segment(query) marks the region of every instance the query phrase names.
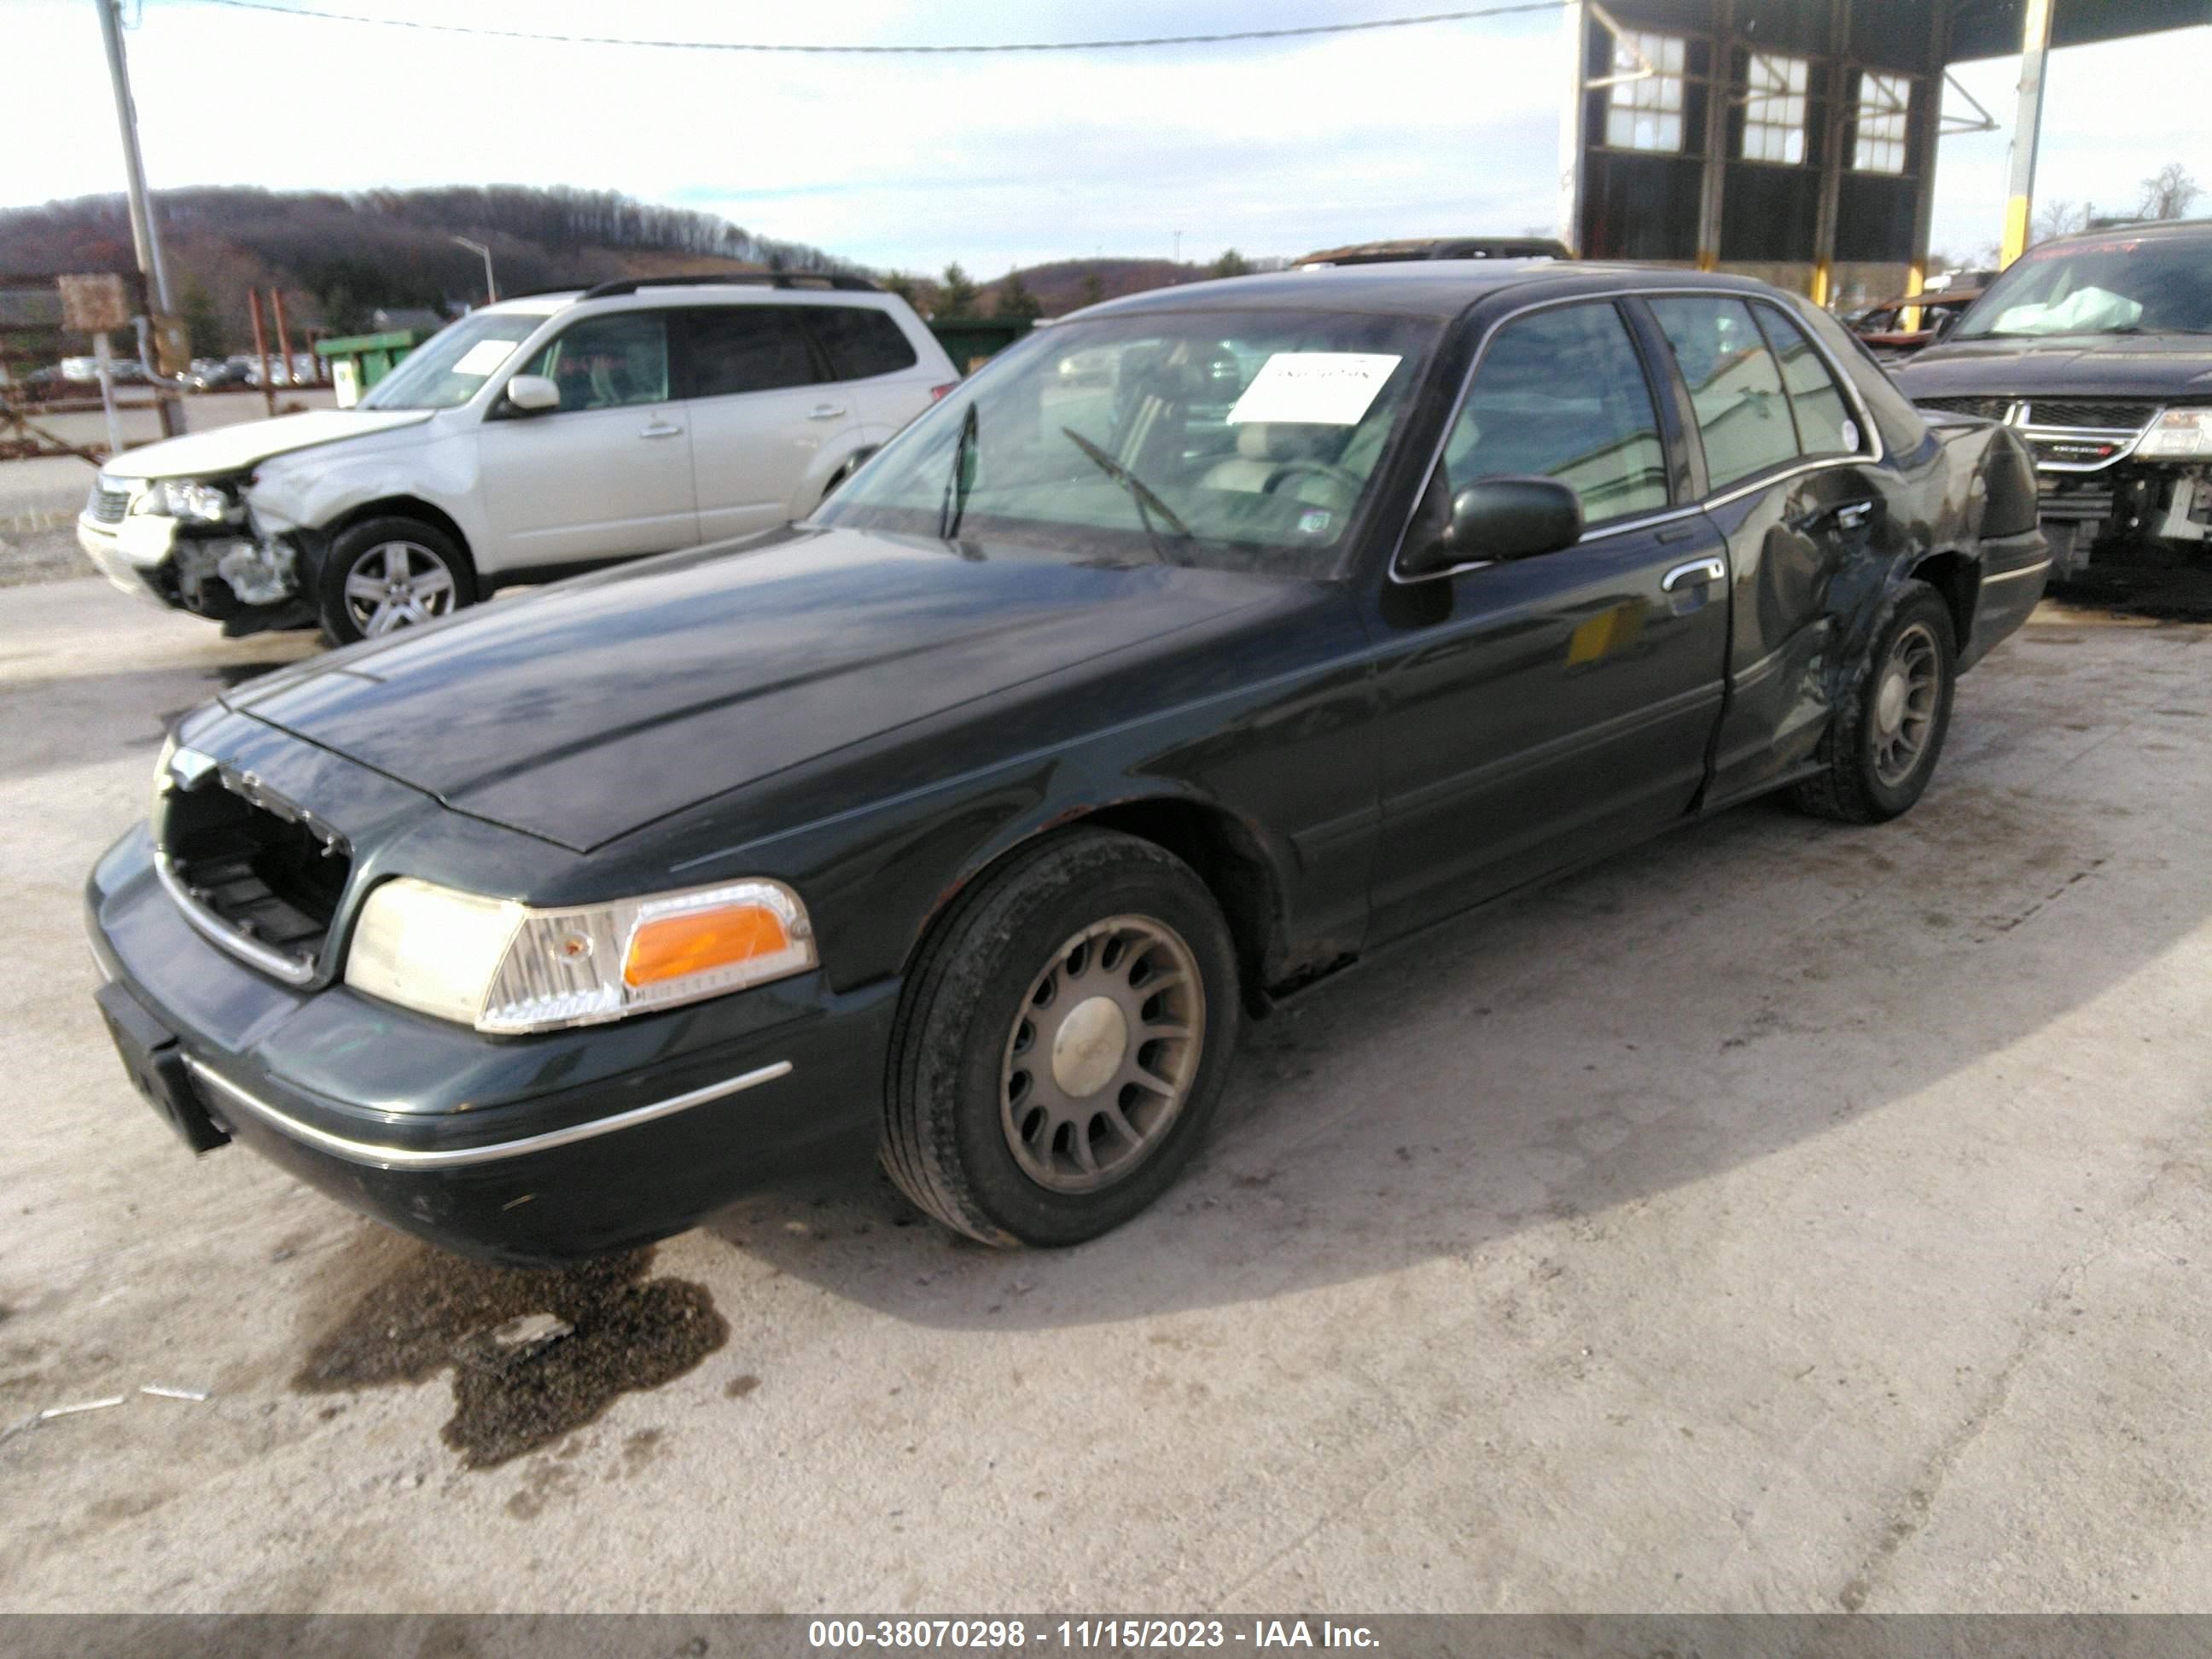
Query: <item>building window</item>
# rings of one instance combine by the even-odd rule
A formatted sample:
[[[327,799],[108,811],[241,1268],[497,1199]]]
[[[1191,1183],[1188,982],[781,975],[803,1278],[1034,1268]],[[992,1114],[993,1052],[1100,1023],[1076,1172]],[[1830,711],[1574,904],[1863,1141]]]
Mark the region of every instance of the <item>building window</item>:
[[[1750,53],[1741,155],[1743,160],[1795,165],[1804,161],[1808,66],[1807,59],[1773,53]]]
[[[1621,31],[1614,34],[1605,143],[1611,148],[1678,153],[1683,149],[1685,42],[1681,38],[1641,31]]]
[[[1858,172],[1899,175],[1905,172],[1911,88],[1909,78],[1903,74],[1861,73],[1856,116],[1852,168]]]

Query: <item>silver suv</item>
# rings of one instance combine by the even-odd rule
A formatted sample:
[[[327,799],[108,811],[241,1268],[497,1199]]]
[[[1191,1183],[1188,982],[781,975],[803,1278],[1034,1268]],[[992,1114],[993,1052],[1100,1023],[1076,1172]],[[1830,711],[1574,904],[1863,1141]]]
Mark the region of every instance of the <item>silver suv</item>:
[[[856,276],[748,276],[623,280],[575,292],[513,299],[474,312],[423,343],[356,405],[192,434],[124,453],[105,465],[78,522],[80,544],[115,585],[137,596],[222,621],[231,634],[316,623],[341,643],[435,618],[511,585],[769,528],[807,514],[871,452],[959,379],[945,352],[902,300]]]

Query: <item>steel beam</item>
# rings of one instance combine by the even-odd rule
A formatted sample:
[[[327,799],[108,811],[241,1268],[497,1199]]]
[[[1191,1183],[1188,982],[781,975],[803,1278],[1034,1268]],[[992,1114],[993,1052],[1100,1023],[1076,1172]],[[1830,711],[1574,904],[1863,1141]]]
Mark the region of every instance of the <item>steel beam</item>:
[[[1563,9],[1562,32],[1567,52],[1565,96],[1560,116],[1558,237],[1577,258],[1584,255],[1583,185],[1585,173],[1585,82],[1587,76],[1587,9],[1582,0],[1571,0]]]
[[[2025,0],[2022,15],[2022,60],[2011,154],[2009,185],[2001,250],[2000,265],[2008,265],[2026,250],[2029,237],[2044,84],[2051,37],[2054,0]]]
[[[1832,268],[1839,214],[1840,186],[1844,167],[1843,143],[1846,123],[1845,65],[1850,55],[1850,0],[1831,0],[1828,49],[1824,70],[1826,94],[1822,108],[1820,168],[1818,180],[1810,296],[1816,306],[1827,307],[1832,297]]]
[[[1733,90],[1732,74],[1735,0],[1715,0],[1704,135],[1697,239],[1696,265],[1701,270],[1716,270],[1719,264],[1728,158],[1726,152],[1727,115]]]

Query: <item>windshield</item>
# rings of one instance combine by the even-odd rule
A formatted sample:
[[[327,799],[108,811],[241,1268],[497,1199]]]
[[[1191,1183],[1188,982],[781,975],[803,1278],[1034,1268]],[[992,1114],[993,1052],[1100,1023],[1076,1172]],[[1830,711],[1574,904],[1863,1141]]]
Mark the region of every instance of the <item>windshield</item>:
[[[456,321],[414,349],[361,400],[360,408],[389,410],[452,409],[465,404],[526,339],[545,322],[544,315],[478,313]]]
[[[1378,467],[1407,411],[1440,324],[1403,318],[1274,311],[1139,314],[1050,326],[1030,337],[928,412],[833,496],[816,522],[959,540],[1012,542],[1115,562],[1150,561],[1312,578],[1334,574]]]
[[[1996,280],[1950,337],[1954,339],[2078,333],[2212,331],[2212,248],[2204,238],[2172,236],[2150,238],[2116,234],[2109,239],[2029,250]]]

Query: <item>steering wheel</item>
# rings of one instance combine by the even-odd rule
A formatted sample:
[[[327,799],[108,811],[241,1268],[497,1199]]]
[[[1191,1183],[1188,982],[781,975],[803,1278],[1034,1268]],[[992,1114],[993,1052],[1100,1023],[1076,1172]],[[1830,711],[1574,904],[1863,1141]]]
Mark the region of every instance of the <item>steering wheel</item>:
[[[1261,485],[1262,493],[1273,495],[1284,482],[1300,476],[1316,476],[1330,481],[1347,489],[1355,499],[1364,488],[1364,480],[1340,465],[1313,459],[1297,459],[1285,461],[1277,465]]]

